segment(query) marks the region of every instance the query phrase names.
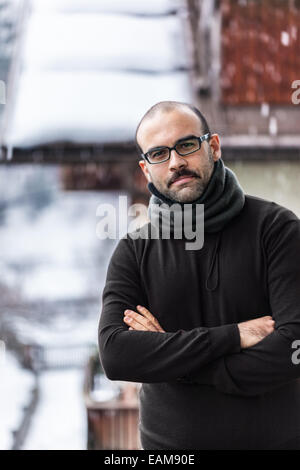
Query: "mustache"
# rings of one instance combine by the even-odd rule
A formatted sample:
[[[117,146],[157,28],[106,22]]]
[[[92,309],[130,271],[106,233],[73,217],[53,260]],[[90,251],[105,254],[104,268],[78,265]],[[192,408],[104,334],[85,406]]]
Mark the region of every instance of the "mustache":
[[[175,181],[179,178],[185,176],[192,176],[198,178],[200,177],[196,174],[192,172],[182,171],[184,172],[176,173],[169,182],[168,185],[169,186]]]

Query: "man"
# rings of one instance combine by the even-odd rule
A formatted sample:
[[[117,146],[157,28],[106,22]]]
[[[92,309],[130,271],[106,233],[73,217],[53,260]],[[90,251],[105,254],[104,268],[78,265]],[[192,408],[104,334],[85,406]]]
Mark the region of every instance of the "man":
[[[140,393],[140,436],[143,449],[300,449],[300,366],[294,348],[300,338],[300,221],[293,212],[273,202],[245,194],[232,171],[225,167],[221,158],[220,140],[217,134],[211,134],[204,116],[193,106],[176,102],[160,102],[152,107],[141,120],[136,133],[136,141],[141,154],[140,166],[148,182],[148,188],[152,192],[149,209],[163,205],[171,209],[172,204],[191,205],[204,204],[204,243],[201,249],[185,250],[185,238],[122,237],[113,253],[108,270],[99,325],[99,347],[101,363],[109,379],[142,382]],[[148,234],[151,221],[140,229]]]

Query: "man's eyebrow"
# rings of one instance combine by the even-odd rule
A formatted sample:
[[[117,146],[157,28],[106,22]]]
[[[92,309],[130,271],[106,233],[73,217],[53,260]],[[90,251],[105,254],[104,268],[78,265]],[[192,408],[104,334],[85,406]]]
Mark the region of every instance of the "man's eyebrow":
[[[176,144],[188,139],[194,138],[198,137],[194,135],[188,135],[186,136],[181,138],[176,141],[174,145],[176,145]]]
[[[175,142],[174,146],[181,142],[191,138],[194,138],[198,136],[193,135],[189,135],[182,137]],[[158,146],[152,147],[145,152],[146,153],[159,149],[166,147],[167,146],[162,145],[160,146]]]

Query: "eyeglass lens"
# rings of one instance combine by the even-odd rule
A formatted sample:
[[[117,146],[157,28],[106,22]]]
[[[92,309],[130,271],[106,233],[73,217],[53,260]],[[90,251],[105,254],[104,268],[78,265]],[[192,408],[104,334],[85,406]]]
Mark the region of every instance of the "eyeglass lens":
[[[200,149],[201,144],[197,138],[191,138],[180,142],[175,145],[175,149],[178,154],[183,156],[194,152]],[[149,152],[148,153],[148,157],[150,161],[155,163],[163,161],[169,159],[169,151],[168,147],[161,147]]]

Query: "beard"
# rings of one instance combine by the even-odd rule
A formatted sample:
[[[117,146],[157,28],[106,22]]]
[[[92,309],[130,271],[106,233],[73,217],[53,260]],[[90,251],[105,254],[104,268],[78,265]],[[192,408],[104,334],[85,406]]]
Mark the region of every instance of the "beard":
[[[152,179],[153,184],[158,190],[162,194],[168,198],[176,202],[185,203],[190,203],[198,199],[202,195],[208,184],[212,174],[214,166],[213,154],[210,147],[209,147],[206,160],[205,162],[201,162],[202,164],[199,170],[194,170],[184,169],[175,173],[174,174],[167,184],[162,184],[162,182]],[[188,182],[184,183],[177,187],[171,184],[174,180],[181,176],[194,176],[195,178]]]

